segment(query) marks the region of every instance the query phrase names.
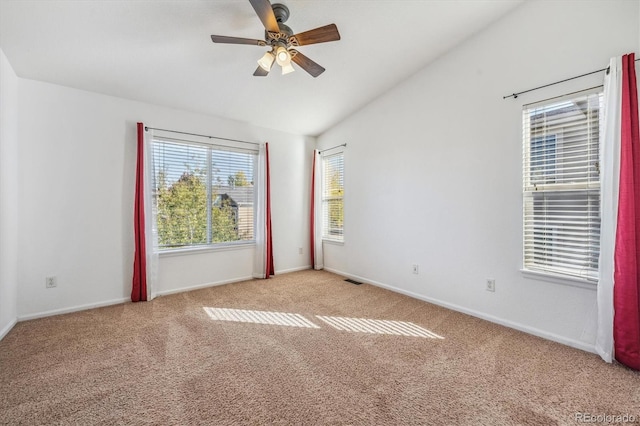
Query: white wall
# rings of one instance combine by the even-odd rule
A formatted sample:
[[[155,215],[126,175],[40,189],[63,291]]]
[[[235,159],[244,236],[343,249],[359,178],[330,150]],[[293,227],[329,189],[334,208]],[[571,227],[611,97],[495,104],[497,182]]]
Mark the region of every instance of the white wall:
[[[17,318],[17,297],[18,275],[17,251],[18,241],[18,192],[17,187],[18,167],[18,79],[2,50],[0,50],[0,340],[13,327]]]
[[[308,234],[298,232],[308,221],[307,189],[310,181],[308,166],[316,140],[256,127],[248,124],[145,104],[19,78],[19,107],[24,113],[19,116],[20,157],[19,168],[19,202],[20,208],[18,317],[23,319],[128,300],[131,288],[133,252],[133,211],[136,134],[136,121],[142,121],[148,126],[259,142],[270,142],[275,272],[308,268]],[[203,254],[160,257],[158,292],[166,293],[213,284],[240,280],[251,276],[253,261],[253,247],[229,251],[216,251]],[[57,276],[58,288],[45,289],[45,276]],[[303,256],[298,253],[298,247],[305,248]]]
[[[606,67],[610,57],[638,50],[638,1],[539,1],[526,3],[494,25],[442,57],[411,78],[318,138],[320,148],[348,142],[345,158],[345,245],[325,245],[325,266],[336,271],[587,350],[593,350],[595,327],[595,290],[526,278],[521,273],[522,232],[521,163],[521,105],[603,83],[601,74],[503,101],[504,95]],[[485,291],[485,278],[496,279],[496,293]],[[419,276],[411,274],[412,263],[420,266]]]

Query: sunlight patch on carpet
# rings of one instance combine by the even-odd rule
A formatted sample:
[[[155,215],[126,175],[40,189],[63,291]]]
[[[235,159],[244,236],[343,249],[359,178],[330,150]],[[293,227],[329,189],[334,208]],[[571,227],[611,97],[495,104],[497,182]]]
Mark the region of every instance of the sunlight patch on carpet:
[[[320,320],[333,327],[339,330],[345,331],[398,335],[428,338],[435,339],[443,339],[445,338],[417,325],[410,322],[385,320],[362,319],[326,316],[315,316]]]
[[[314,328],[321,328],[301,315],[290,313],[274,312],[236,309],[203,307],[205,311],[212,320],[240,322],[248,323],[263,324],[297,327]]]

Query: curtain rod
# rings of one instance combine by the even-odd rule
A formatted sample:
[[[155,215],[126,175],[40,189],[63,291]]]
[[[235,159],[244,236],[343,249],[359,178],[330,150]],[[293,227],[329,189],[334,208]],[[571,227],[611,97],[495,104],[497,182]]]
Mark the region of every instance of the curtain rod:
[[[523,91],[514,93],[509,95],[503,96],[503,99],[512,98],[516,98],[520,95],[526,93],[544,88],[569,81],[587,76],[605,71],[608,73],[609,71],[609,67],[605,68],[583,74],[558,81],[530,89]],[[637,62],[640,58],[634,60]]]
[[[321,151],[320,150],[317,152],[321,153],[325,151],[326,151],[340,147],[344,146],[345,148],[347,145],[346,143],[342,143],[344,144],[337,145],[330,148],[327,148]]]
[[[233,139],[214,136],[204,135],[198,134],[179,131],[164,129],[156,128],[145,126],[145,131],[152,130],[156,130],[187,135],[193,136],[204,137],[211,139],[215,139],[228,141],[256,145],[260,145],[259,143],[240,140]]]

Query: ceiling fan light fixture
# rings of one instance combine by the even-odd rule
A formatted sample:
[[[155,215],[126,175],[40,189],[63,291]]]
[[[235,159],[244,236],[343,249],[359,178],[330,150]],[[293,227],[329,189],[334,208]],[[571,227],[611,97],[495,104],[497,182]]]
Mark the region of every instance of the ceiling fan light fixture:
[[[279,46],[276,51],[276,61],[280,66],[284,68],[285,66],[290,65],[291,59],[291,55],[290,53],[285,47]]]
[[[266,52],[257,62],[261,68],[268,72],[269,71],[270,71],[273,64],[276,58],[274,54],[270,52]]]
[[[282,66],[282,75],[288,74],[295,71],[294,67],[290,64],[292,63],[289,63]]]

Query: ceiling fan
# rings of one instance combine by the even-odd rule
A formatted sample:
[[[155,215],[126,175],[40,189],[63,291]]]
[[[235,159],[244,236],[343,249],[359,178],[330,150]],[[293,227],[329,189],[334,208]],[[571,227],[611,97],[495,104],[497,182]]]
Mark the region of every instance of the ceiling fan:
[[[283,75],[295,71],[291,63],[294,62],[315,78],[324,72],[324,68],[301,53],[296,48],[301,46],[340,40],[340,36],[336,24],[331,24],[304,32],[296,34],[284,23],[289,17],[289,9],[283,4],[272,4],[267,0],[249,0],[255,11],[265,28],[265,40],[212,35],[211,38],[214,43],[241,44],[264,46],[270,46],[271,50],[265,53],[263,57],[257,61],[259,65],[253,76],[267,76],[272,67],[274,62],[281,66]]]

